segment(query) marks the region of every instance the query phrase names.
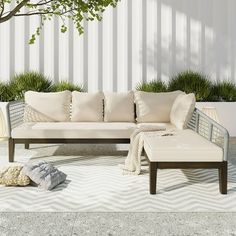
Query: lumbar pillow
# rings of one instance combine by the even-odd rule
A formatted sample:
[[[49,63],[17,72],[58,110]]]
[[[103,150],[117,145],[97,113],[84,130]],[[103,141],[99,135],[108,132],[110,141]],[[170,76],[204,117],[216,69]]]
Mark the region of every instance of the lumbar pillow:
[[[22,171],[25,175],[29,176],[30,179],[41,188],[46,190],[50,190],[52,189],[66,180],[67,175],[60,171],[55,167],[51,164],[46,162],[42,162],[35,164],[31,164],[29,163],[24,166]]]
[[[30,184],[30,178],[27,176],[22,172],[23,166],[7,166],[9,167],[4,167],[4,168],[0,170],[0,184],[2,184],[6,186],[25,186]]]
[[[128,92],[120,93],[112,93],[108,92],[104,93],[105,97],[104,104],[104,121],[109,122],[134,122],[134,96],[132,91]]]
[[[144,122],[170,122],[170,112],[173,104],[176,98],[179,94],[185,94],[181,91],[177,91],[160,93],[155,93],[139,91],[136,91],[135,94],[136,111],[137,115],[137,122],[141,123]]]
[[[181,94],[176,98],[172,107],[170,115],[170,119],[171,123],[175,125],[178,129],[183,129],[187,128],[187,124],[191,118],[192,115],[195,108],[196,98],[195,100],[195,96],[192,92],[191,94]]]
[[[103,102],[104,96],[102,92],[92,93],[86,93],[74,91],[73,93],[72,91],[72,114],[71,121],[76,122],[99,122],[103,121]]]
[[[61,122],[70,120],[70,110],[71,96],[71,92],[69,91],[58,92],[46,93],[30,91],[29,91],[25,93],[25,98],[26,108],[28,105],[28,107],[25,112],[24,117],[24,121],[27,122],[40,122],[61,121]]]

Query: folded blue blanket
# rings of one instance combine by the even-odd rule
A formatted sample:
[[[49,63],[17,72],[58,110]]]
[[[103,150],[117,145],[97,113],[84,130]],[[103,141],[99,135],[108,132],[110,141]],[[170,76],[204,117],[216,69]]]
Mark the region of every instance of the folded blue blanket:
[[[67,175],[59,170],[51,164],[46,162],[40,162],[35,164],[31,163],[26,164],[23,168],[22,172],[26,175],[41,188],[45,189],[46,190],[51,190],[66,180]]]

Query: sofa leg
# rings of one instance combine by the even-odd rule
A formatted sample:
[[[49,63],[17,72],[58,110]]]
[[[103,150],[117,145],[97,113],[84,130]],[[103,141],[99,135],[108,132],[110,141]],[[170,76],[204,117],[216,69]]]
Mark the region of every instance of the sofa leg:
[[[26,141],[25,144],[25,149],[29,149],[30,144],[28,144],[30,143]]]
[[[14,162],[14,156],[15,148],[15,144],[14,139],[10,138],[9,137],[9,142],[8,146],[9,150],[9,162]]]
[[[150,194],[156,194],[156,189],[157,173],[157,166],[158,166],[156,162],[150,162],[149,165],[149,173],[150,171],[149,176],[150,192]]]
[[[228,166],[227,161],[223,161],[221,166],[219,170],[219,185],[221,194],[227,194],[227,178]]]

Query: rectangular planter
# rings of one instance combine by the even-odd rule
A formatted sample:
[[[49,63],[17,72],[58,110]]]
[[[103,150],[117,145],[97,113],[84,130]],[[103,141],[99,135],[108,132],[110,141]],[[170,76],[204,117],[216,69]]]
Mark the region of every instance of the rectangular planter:
[[[9,119],[7,109],[9,103],[7,102],[0,102],[0,113],[1,117],[0,122],[1,120],[2,124],[0,124],[1,127],[5,127],[3,128],[4,132],[2,133],[1,131],[0,138],[6,138],[6,139],[10,137],[9,123]]]
[[[205,107],[215,107],[220,121],[220,124],[226,128],[231,136],[236,136],[236,102],[197,102],[196,105],[196,107],[200,110]]]

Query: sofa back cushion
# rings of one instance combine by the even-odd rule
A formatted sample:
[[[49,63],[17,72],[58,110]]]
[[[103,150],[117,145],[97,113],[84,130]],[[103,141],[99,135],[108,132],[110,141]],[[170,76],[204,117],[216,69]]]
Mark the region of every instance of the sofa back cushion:
[[[99,122],[103,121],[103,102],[104,96],[102,92],[92,93],[86,93],[74,91],[73,93],[72,91],[72,112],[71,121],[76,122]]]
[[[136,91],[135,94],[136,111],[137,117],[136,119],[138,123],[145,122],[164,122],[169,123],[170,121],[170,112],[173,104],[176,98],[179,94],[185,94],[181,91],[178,91],[159,93],[144,92],[140,91]]]
[[[195,102],[196,104],[195,96],[192,92],[191,94],[181,94],[176,98],[172,107],[170,115],[170,119],[171,123],[177,127],[179,129],[183,129],[187,128],[187,125],[192,115],[195,108]]]
[[[109,122],[134,122],[135,120],[134,107],[134,96],[133,91],[129,91],[131,92],[118,93],[114,93],[108,92],[104,93],[104,121]]]
[[[24,121],[27,122],[54,122],[56,121],[61,122],[66,121],[70,121],[70,110],[71,96],[71,92],[69,91],[58,92],[48,93],[29,91],[28,90],[25,94],[25,99],[26,107],[24,117]]]

